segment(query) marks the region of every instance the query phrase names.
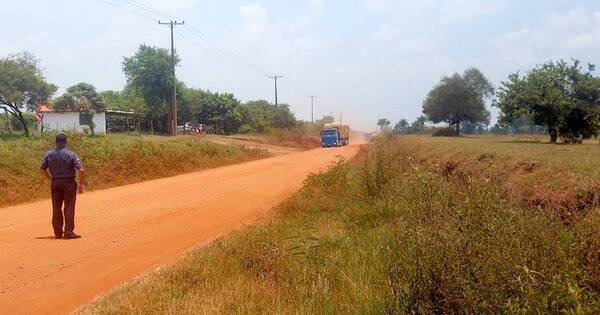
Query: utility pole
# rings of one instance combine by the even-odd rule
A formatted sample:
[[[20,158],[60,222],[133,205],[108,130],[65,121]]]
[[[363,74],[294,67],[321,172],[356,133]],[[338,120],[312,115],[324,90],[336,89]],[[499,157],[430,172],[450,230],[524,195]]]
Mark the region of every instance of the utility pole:
[[[164,22],[159,21],[158,24],[161,25],[166,25],[170,26],[171,34],[171,61],[173,81],[172,102],[168,120],[169,120],[169,133],[172,137],[177,135],[177,108],[176,85],[175,66],[174,43],[174,27],[178,25],[182,25],[185,23],[184,21],[180,22],[176,21]]]
[[[279,78],[283,78],[283,76],[279,75],[272,75],[274,76],[269,76],[269,78],[274,79],[275,85],[275,105],[278,105],[278,100],[277,85],[277,81]]]
[[[316,97],[317,96],[310,95],[309,97],[311,100],[311,123],[314,123],[314,100]]]

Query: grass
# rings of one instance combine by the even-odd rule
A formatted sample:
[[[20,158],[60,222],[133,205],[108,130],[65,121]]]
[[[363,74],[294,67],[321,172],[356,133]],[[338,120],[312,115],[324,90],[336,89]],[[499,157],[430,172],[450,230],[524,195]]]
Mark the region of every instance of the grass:
[[[233,136],[235,138],[242,140],[249,140],[263,144],[276,145],[304,149],[313,149],[321,146],[321,144],[318,131],[313,130],[309,130],[305,128],[298,128],[293,130],[276,129],[269,133],[265,134],[248,134]]]
[[[523,203],[507,194],[505,183],[520,162],[539,161],[539,167],[553,167],[569,154],[555,154],[556,150],[588,152],[585,146],[564,147],[506,142],[504,138],[469,139],[389,138],[378,139],[362,150],[355,160],[335,164],[328,172],[309,176],[302,190],[280,206],[258,226],[249,227],[192,252],[182,262],[119,288],[82,310],[81,314],[202,314],[206,313],[281,314],[394,314],[417,313],[429,314],[452,313],[562,313],[597,314],[600,310],[600,208],[592,203],[582,210],[578,218],[567,223],[554,215],[551,208]],[[586,167],[568,169],[570,176],[585,176]],[[439,162],[452,157],[459,161],[453,169]],[[490,161],[499,164],[493,168],[481,167]],[[552,177],[538,182],[561,181]],[[523,146],[533,153],[524,153]]]
[[[179,137],[174,139],[163,137],[116,135],[90,137],[74,134],[70,138],[69,147],[76,152],[84,164],[89,190],[108,188],[208,168],[231,164],[265,157],[268,153],[257,149],[250,149],[240,146],[225,146],[197,140],[192,137]],[[32,139],[16,138],[0,141],[0,202],[0,206],[4,206],[48,197],[48,184],[38,172],[41,161],[45,153],[54,146],[52,137],[37,137]]]
[[[600,205],[600,142],[592,140],[580,145],[550,145],[545,137],[535,136],[494,136],[453,138],[412,136],[403,136],[397,140],[397,143],[419,158],[421,162],[444,173],[465,177],[474,176],[483,176],[499,182],[504,192],[513,199],[522,203],[552,209],[555,214],[565,220],[575,219],[587,205]]]

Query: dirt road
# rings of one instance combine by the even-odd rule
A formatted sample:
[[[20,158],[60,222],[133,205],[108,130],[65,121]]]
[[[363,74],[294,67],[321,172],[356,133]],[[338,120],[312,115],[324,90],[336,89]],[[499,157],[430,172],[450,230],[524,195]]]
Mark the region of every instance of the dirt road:
[[[340,157],[349,158],[357,152],[358,145],[341,148],[313,150],[168,178],[79,195],[76,231],[84,236],[81,240],[52,240],[50,201],[44,201],[0,209],[0,314],[63,314],[74,310],[118,285],[158,266],[174,262],[188,249],[238,228],[245,224],[250,224],[299,188],[307,174],[326,169],[328,165]]]

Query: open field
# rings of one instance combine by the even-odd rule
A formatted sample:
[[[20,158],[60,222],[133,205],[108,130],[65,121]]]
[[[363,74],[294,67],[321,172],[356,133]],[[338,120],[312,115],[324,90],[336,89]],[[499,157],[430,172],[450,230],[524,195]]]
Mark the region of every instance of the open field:
[[[591,140],[581,145],[550,145],[545,136],[495,136],[448,138],[439,137],[405,136],[398,138],[396,145],[402,146],[423,164],[438,171],[460,177],[483,176],[500,184],[507,196],[526,205],[549,209],[556,215],[565,220],[576,219],[577,215],[590,205],[600,205],[600,143],[596,140]]]
[[[181,136],[174,139],[156,136],[138,136],[118,135],[100,136],[94,138],[73,134],[68,145],[79,155],[88,176],[88,190],[102,189],[204,169],[263,158],[270,154],[259,146],[251,148],[240,145],[222,145],[199,140],[194,137]],[[55,145],[52,137],[28,139],[20,138],[0,141],[0,206],[4,206],[48,197],[48,184],[37,171],[45,153]]]
[[[209,246],[192,251],[182,262],[142,278],[114,291],[83,310],[82,314],[162,313],[185,314],[212,313],[344,314],[407,313],[562,313],[597,314],[600,309],[600,207],[592,198],[579,208],[576,216],[566,218],[555,215],[557,203],[535,204],[514,196],[533,186],[556,188],[570,186],[561,179],[583,181],[576,189],[593,190],[598,180],[598,146],[561,146],[516,142],[508,138],[468,138],[390,137],[377,139],[350,162],[340,163],[327,172],[311,176],[301,191],[275,209],[274,214],[257,226],[247,228],[215,241]],[[509,190],[513,182],[524,186]]]

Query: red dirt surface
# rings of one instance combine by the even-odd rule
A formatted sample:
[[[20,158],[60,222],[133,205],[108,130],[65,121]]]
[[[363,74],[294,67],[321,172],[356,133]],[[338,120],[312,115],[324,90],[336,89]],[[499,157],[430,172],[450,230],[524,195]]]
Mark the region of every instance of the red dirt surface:
[[[309,173],[321,171],[341,157],[350,159],[358,150],[359,145],[330,149],[318,149],[246,163],[83,194],[78,197],[76,232],[84,236],[78,240],[52,240],[51,205],[49,200],[0,209],[0,314],[64,314],[74,310],[122,283],[159,266],[172,263],[181,257],[186,250],[254,222],[301,187],[303,181]]]

